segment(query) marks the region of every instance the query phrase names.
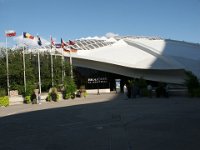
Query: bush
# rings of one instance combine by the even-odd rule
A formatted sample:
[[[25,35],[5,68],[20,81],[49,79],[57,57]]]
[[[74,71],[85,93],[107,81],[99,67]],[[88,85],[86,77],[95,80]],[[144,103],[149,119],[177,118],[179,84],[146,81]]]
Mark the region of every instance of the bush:
[[[26,104],[30,104],[31,102],[31,96],[25,96],[24,103]]]
[[[51,88],[50,92],[49,92],[47,97],[46,100],[47,101],[52,101],[50,100],[57,101],[59,100],[59,96],[56,88],[54,87],[52,88]]]
[[[52,100],[49,92],[47,98],[46,96],[46,101],[50,102]]]
[[[85,97],[89,94],[87,92],[86,89],[83,95]]]
[[[70,77],[68,77],[65,82],[65,89],[63,93],[64,94],[63,98],[66,99],[72,98],[73,100],[75,98],[76,86],[74,80]]]
[[[68,99],[71,98],[71,93],[67,93],[64,95],[64,99]]]
[[[5,107],[9,106],[9,100],[8,96],[3,96],[5,97],[0,97],[0,106],[5,106]]]

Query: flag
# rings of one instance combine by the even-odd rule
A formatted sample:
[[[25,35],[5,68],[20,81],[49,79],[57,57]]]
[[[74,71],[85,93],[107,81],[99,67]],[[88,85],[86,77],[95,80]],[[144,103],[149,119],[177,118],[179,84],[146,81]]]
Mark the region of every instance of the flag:
[[[62,39],[61,37],[61,45],[63,49],[64,46],[68,46],[67,45]]]
[[[70,49],[63,48],[63,51],[68,52],[70,52]]]
[[[51,49],[54,45],[55,47],[55,42],[53,40],[51,35]]]
[[[37,42],[40,47],[42,44],[41,40],[39,36],[37,36],[38,40],[38,42]]]
[[[16,36],[16,32],[13,30],[9,30],[5,31],[5,36],[7,37],[11,37]]]
[[[68,49],[64,48],[63,49],[64,52],[68,52],[69,54],[69,52],[76,53],[77,51],[77,49],[71,48],[66,48]]]
[[[69,45],[75,45],[75,42],[74,42],[70,40],[69,41]]]
[[[23,32],[23,37],[25,38],[34,39],[34,36],[29,33],[25,32]]]
[[[56,49],[57,48],[61,48],[61,44],[55,44]]]

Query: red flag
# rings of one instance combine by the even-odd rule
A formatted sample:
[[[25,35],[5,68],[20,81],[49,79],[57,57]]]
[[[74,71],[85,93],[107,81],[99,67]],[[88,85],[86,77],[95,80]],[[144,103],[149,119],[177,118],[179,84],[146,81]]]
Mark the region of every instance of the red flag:
[[[55,43],[52,38],[51,36],[51,44],[54,45],[55,45]]]
[[[69,41],[69,45],[75,45],[75,42],[74,42],[70,40]]]
[[[53,39],[52,40],[52,36],[50,37],[51,39],[51,49],[54,45],[55,47],[55,43]]]
[[[11,37],[16,36],[16,32],[13,30],[7,30],[9,31],[5,31],[5,36],[7,37]]]

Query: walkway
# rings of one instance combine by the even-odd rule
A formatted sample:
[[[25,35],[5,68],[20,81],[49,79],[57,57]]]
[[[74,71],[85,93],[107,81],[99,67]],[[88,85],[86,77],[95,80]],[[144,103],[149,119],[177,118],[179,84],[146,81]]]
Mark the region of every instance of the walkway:
[[[57,102],[43,103],[40,105],[25,104],[21,105],[11,106],[7,108],[0,108],[0,149],[11,149],[48,150],[52,150],[56,149],[63,150],[120,150],[175,150],[179,149],[184,150],[192,150],[199,149],[200,145],[200,99],[192,99],[180,97],[173,97],[168,99],[164,98],[148,98],[126,99],[124,95],[110,94],[90,95],[85,99],[84,98]]]

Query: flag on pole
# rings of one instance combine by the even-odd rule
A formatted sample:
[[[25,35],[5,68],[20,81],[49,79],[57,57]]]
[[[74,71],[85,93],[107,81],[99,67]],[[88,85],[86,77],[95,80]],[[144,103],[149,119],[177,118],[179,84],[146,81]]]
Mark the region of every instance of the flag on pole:
[[[57,48],[61,48],[62,47],[61,44],[55,44],[56,49]]]
[[[50,37],[51,39],[51,49],[54,45],[55,47],[55,43],[53,39],[52,40],[52,36]]]
[[[11,37],[16,36],[16,32],[13,30],[9,30],[5,31],[5,36],[7,37]]]
[[[23,32],[23,37],[25,38],[34,39],[34,36],[29,33],[25,32]]]
[[[70,40],[69,41],[69,45],[75,45],[75,42],[74,42]]]
[[[62,39],[61,37],[61,45],[63,49],[64,46],[68,46],[67,45]]]
[[[41,40],[39,36],[37,36],[38,40],[38,42],[37,42],[40,47],[42,44]]]

